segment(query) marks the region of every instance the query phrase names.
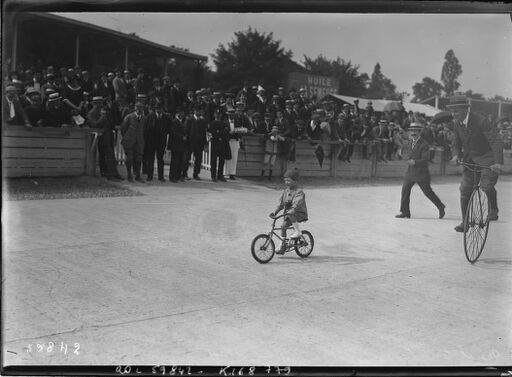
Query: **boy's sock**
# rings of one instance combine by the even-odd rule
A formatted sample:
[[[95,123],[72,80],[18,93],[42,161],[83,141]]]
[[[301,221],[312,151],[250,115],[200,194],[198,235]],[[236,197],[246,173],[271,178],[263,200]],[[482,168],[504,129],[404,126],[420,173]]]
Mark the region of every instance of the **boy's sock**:
[[[291,238],[296,238],[300,237],[301,233],[298,222],[292,224],[294,229],[294,231],[291,236]]]

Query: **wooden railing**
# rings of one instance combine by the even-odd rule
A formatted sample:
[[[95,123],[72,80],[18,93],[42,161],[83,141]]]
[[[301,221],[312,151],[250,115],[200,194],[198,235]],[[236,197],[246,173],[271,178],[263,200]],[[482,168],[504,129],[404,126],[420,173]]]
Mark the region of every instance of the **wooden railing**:
[[[21,126],[4,125],[2,127],[2,156],[3,176],[8,177],[59,176],[94,175],[97,139],[98,134],[95,130],[87,128],[72,128],[68,129],[48,127],[36,127],[28,130]]]
[[[2,125],[2,164],[4,177],[68,176],[83,175],[97,175],[97,143],[101,130],[86,128],[34,128],[28,131],[22,126]],[[296,144],[296,161],[292,162],[282,156],[278,156],[273,170],[274,176],[280,176],[288,168],[294,166],[300,169],[302,176],[339,177],[361,179],[381,177],[402,177],[407,167],[407,162],[403,160],[391,160],[387,162],[378,162],[374,150],[371,146],[367,147],[369,159],[362,159],[362,145],[356,143],[350,163],[335,159],[341,146],[339,142],[325,141],[315,141],[322,144],[325,156],[321,167],[314,152],[316,147],[306,140],[298,140]],[[257,135],[245,135],[244,138],[245,150],[239,150],[237,173],[239,177],[259,176],[263,165],[264,147],[263,137]],[[443,148],[435,148],[433,161],[429,166],[432,176],[441,175],[460,174],[462,168],[445,160]],[[115,139],[115,155],[119,164],[124,164],[125,157],[120,133],[117,129],[114,133]],[[504,173],[512,173],[512,151],[505,150]],[[203,168],[209,170],[210,166],[210,148],[209,144],[203,153]],[[166,152],[164,160],[168,165],[170,157]]]

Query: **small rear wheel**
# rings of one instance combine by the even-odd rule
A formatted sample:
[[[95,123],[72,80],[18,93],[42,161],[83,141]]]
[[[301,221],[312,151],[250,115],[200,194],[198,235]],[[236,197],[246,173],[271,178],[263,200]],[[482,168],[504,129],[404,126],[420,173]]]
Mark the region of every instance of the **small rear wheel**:
[[[273,258],[275,251],[275,245],[272,239],[266,234],[260,234],[253,239],[251,246],[251,253],[255,260],[262,264],[267,263]]]
[[[302,230],[302,236],[296,239],[295,242],[295,251],[300,257],[304,258],[309,256],[313,250],[314,246],[314,239],[312,235],[309,231],[304,230],[303,232]]]

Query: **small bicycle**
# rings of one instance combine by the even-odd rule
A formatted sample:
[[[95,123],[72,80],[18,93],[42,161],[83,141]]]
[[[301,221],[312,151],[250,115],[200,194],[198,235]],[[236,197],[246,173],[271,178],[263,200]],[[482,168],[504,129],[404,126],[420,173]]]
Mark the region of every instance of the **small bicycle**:
[[[480,187],[478,174],[483,169],[490,169],[489,167],[464,162],[460,163],[474,174],[474,186],[464,218],[463,224],[464,228],[464,249],[467,260],[471,263],[475,263],[482,253],[486,242],[489,228],[489,207],[487,195]]]
[[[274,236],[283,242],[283,248],[277,253],[283,254],[294,250],[299,257],[304,258],[309,256],[313,250],[314,246],[314,239],[311,233],[307,230],[303,230],[301,236],[297,238],[293,238],[281,237],[278,233],[282,228],[276,227],[276,221],[281,218],[287,215],[285,213],[281,215],[273,217],[272,228],[268,234],[258,234],[253,240],[251,246],[251,253],[255,260],[262,264],[267,263],[271,260],[276,252],[273,237]],[[293,228],[292,226],[286,228],[286,230]]]

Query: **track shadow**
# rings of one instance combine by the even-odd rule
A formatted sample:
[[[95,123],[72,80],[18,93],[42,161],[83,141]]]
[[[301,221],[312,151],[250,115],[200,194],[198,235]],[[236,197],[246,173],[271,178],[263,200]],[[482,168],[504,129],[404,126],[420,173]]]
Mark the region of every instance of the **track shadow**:
[[[313,254],[306,258],[301,258],[296,255],[289,255],[285,254],[284,256],[278,256],[277,260],[284,261],[292,263],[327,263],[341,265],[355,265],[381,261],[384,259],[378,258],[365,258],[350,256],[340,256],[318,255]]]
[[[508,258],[481,258],[474,264],[478,267],[486,269],[512,270],[512,259]]]

